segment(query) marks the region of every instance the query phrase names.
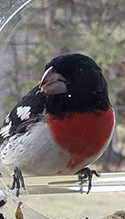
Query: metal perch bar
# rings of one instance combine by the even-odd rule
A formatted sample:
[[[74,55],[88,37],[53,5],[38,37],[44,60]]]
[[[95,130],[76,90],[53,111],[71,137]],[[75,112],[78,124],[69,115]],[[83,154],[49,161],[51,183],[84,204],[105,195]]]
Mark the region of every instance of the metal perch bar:
[[[74,193],[72,192],[79,193],[86,193],[88,189],[87,185],[88,183],[86,179],[81,187],[79,180],[78,182],[78,176],[76,175],[66,175],[64,176],[53,176],[33,177],[25,177],[26,191],[21,190],[21,195],[29,194],[49,194],[68,193]],[[125,192],[125,173],[102,173],[100,178],[93,177],[92,182],[92,187],[90,192],[94,193],[101,192]],[[9,184],[7,183],[10,182],[10,179],[6,178],[2,178],[5,184]]]

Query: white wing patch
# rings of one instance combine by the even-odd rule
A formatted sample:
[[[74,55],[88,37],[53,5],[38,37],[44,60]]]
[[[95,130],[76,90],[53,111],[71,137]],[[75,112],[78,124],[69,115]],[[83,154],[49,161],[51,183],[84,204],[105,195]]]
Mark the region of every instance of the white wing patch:
[[[2,136],[3,137],[5,138],[9,136],[9,131],[11,127],[12,121],[10,121],[9,124],[1,128],[0,133]]]
[[[30,111],[31,107],[29,106],[25,106],[23,107],[21,106],[17,108],[17,116],[22,120],[30,119],[29,118],[31,112]]]

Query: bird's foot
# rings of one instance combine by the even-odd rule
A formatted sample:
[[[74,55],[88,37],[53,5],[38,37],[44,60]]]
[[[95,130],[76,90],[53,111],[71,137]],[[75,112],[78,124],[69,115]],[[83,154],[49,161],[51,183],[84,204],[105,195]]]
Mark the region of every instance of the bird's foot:
[[[91,170],[87,167],[88,168],[85,168],[79,171],[78,173],[79,175],[78,174],[78,179],[80,182],[80,186],[81,186],[80,190],[81,194],[83,191],[83,187],[82,189],[83,184],[87,178],[88,182],[88,188],[87,195],[90,191],[92,186],[92,176],[94,175],[98,177],[101,175],[95,170]]]
[[[16,188],[16,194],[17,198],[19,195],[19,191],[21,186],[22,186],[24,190],[25,188],[24,179],[23,178],[21,170],[19,168],[15,167],[13,175],[13,179],[12,186],[9,188],[12,190]]]

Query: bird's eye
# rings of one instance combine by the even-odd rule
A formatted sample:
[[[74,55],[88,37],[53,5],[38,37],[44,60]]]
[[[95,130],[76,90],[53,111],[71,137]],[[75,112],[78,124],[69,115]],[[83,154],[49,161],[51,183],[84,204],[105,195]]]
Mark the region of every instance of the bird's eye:
[[[78,71],[83,72],[83,69],[81,68],[78,69],[80,70]]]

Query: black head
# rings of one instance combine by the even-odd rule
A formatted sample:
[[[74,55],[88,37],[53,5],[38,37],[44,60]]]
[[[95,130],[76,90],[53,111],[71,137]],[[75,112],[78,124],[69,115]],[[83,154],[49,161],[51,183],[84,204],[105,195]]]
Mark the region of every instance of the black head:
[[[58,92],[53,94],[49,93],[47,96],[46,107],[48,111],[55,115],[61,115],[67,112],[78,112],[82,113],[87,112],[93,112],[97,109],[106,111],[110,105],[109,101],[107,89],[107,84],[102,74],[101,68],[90,58],[84,55],[78,54],[65,54],[51,60],[46,66],[45,69],[46,70],[52,67],[51,73],[49,74],[53,75],[59,73],[63,79],[60,79],[60,85],[65,85],[65,92]],[[45,84],[45,80],[46,76],[45,76],[41,83],[41,87]],[[54,86],[55,80],[53,84],[52,80],[50,83]],[[48,84],[48,78],[47,81]],[[64,91],[64,86],[63,89]]]

